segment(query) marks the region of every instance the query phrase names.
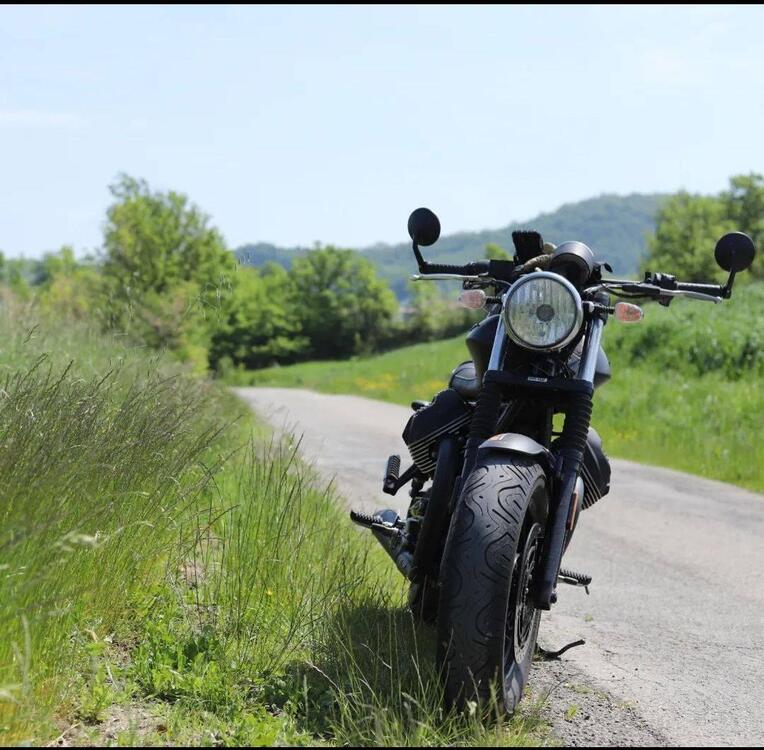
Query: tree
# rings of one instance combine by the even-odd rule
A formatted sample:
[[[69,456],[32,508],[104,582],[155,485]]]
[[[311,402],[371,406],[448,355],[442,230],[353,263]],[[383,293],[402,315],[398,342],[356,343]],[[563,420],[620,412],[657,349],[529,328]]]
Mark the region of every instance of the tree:
[[[486,252],[486,257],[490,260],[511,260],[512,256],[503,248],[497,244],[492,242],[486,244],[485,250]]]
[[[730,180],[730,188],[721,194],[724,203],[727,216],[736,230],[744,232],[750,236],[758,249],[764,248],[764,176],[753,172],[747,175],[734,176]],[[764,264],[759,262],[750,267],[755,276],[764,277]]]
[[[97,267],[91,262],[77,262],[72,246],[64,246],[56,253],[48,253],[42,259],[36,281],[38,289],[38,300],[42,310],[57,317],[68,317],[76,319],[89,318],[100,313],[103,300],[103,279]]]
[[[188,281],[179,283],[161,293],[149,291],[144,294],[139,303],[131,306],[131,315],[127,329],[131,336],[151,348],[169,350],[182,361],[190,363],[196,373],[203,374],[208,370],[208,352],[211,336],[215,326],[204,316],[204,309],[199,303],[202,294],[196,282]]]
[[[322,358],[341,357],[374,350],[383,339],[398,306],[394,295],[385,281],[379,278],[373,265],[355,251],[326,246],[294,260],[290,275],[294,288],[296,303],[295,311],[304,335],[309,339],[311,356]]]
[[[716,196],[692,195],[683,191],[670,198],[658,212],[655,234],[648,240],[649,254],[643,266],[653,271],[664,270],[688,280],[703,281],[712,279],[723,280],[727,275],[716,266],[713,251],[716,243],[723,234],[730,231],[743,231],[751,237],[758,248],[764,243],[764,175],[753,173],[730,177],[730,187]],[[764,277],[764,265],[755,263],[751,270],[755,276]]]
[[[236,266],[233,254],[229,252],[218,230],[209,224],[209,218],[184,195],[173,191],[166,192],[152,191],[145,181],[123,175],[109,188],[115,200],[108,210],[105,230],[103,271],[110,302],[110,324],[119,327],[156,346],[165,346],[192,360],[200,370],[207,365],[206,354],[210,339],[225,308],[225,298],[233,293],[232,278]]]
[[[411,313],[407,321],[411,341],[430,341],[441,337],[445,315],[447,311],[447,302],[435,283],[423,281],[417,282],[409,281]]]
[[[411,341],[430,341],[444,338],[465,332],[472,324],[482,317],[482,314],[459,306],[455,300],[455,294],[445,295],[435,282],[409,282],[411,313],[406,322],[408,333],[407,338]]]
[[[217,229],[209,225],[209,218],[184,195],[176,192],[153,192],[145,181],[124,175],[109,188],[116,201],[108,208],[104,242],[105,256],[104,273],[113,279],[133,298],[139,298],[146,291],[161,293],[184,282],[191,282],[199,285],[203,293],[211,292],[214,299],[220,287],[228,284],[235,267],[235,260]]]
[[[43,285],[55,277],[62,275],[71,275],[76,271],[78,264],[74,254],[73,248],[69,245],[64,245],[56,253],[47,253],[44,255],[40,265],[40,272],[36,281],[37,284]]]
[[[234,291],[227,304],[219,326],[212,335],[210,350],[210,366],[219,371],[231,366],[242,366],[247,369],[255,369],[269,366],[273,364],[295,361],[308,349],[309,342],[302,334],[299,321],[295,312],[297,304],[292,283],[286,270],[281,266],[269,263],[261,269],[240,266],[234,277]]]
[[[728,216],[724,201],[718,197],[694,195],[681,191],[666,201],[658,212],[655,233],[648,241],[648,256],[643,265],[644,269],[674,274],[686,281],[704,281],[721,280],[726,277],[716,264],[714,258],[714,247],[720,236],[734,228]]]

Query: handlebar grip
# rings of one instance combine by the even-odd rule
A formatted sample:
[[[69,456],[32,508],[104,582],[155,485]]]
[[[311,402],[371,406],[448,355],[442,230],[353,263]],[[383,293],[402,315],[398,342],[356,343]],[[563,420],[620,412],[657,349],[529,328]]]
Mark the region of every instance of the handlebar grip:
[[[479,261],[477,262],[469,263],[462,266],[450,264],[446,264],[426,263],[426,269],[421,272],[424,274],[437,274],[442,273],[464,275],[477,275],[488,271],[488,261]]]
[[[465,267],[451,264],[437,264],[428,262],[425,269],[421,272],[435,274],[444,273],[466,275]]]
[[[695,292],[706,294],[713,296],[722,296],[725,290],[724,286],[713,284],[695,283],[677,282],[677,290]]]

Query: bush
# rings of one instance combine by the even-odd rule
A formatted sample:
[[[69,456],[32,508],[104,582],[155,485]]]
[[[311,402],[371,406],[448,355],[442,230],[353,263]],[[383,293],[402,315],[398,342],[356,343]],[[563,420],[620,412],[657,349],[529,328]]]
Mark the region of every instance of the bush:
[[[605,347],[610,357],[624,364],[635,365],[649,364],[655,371],[670,370],[691,377],[717,372],[729,381],[764,374],[764,283],[737,286],[731,301],[716,305],[688,300],[675,300],[668,309],[649,304],[645,308],[645,320],[638,326],[620,326],[614,322],[606,327]]]

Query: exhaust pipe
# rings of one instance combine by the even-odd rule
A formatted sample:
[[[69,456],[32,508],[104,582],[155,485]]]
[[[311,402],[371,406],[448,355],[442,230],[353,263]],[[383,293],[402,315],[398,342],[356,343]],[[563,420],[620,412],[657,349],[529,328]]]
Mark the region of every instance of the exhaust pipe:
[[[414,556],[407,548],[407,536],[403,530],[396,528],[391,528],[385,525],[380,524],[376,524],[370,528],[372,533],[391,558],[398,569],[406,579],[412,580]]]

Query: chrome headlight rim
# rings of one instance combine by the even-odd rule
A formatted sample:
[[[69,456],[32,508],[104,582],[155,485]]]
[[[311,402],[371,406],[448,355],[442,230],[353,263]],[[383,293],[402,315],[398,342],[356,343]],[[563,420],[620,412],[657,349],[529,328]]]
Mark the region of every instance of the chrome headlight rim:
[[[564,348],[574,340],[579,333],[583,324],[584,314],[581,296],[577,288],[566,278],[558,274],[547,271],[536,271],[522,277],[512,285],[505,295],[502,308],[502,316],[507,336],[517,345],[528,350],[542,352],[558,351]],[[575,305],[575,318],[571,328],[564,338],[551,345],[538,346],[528,342],[516,333],[512,327],[509,314],[510,305],[515,292],[531,281],[545,278],[557,282],[568,291]]]

